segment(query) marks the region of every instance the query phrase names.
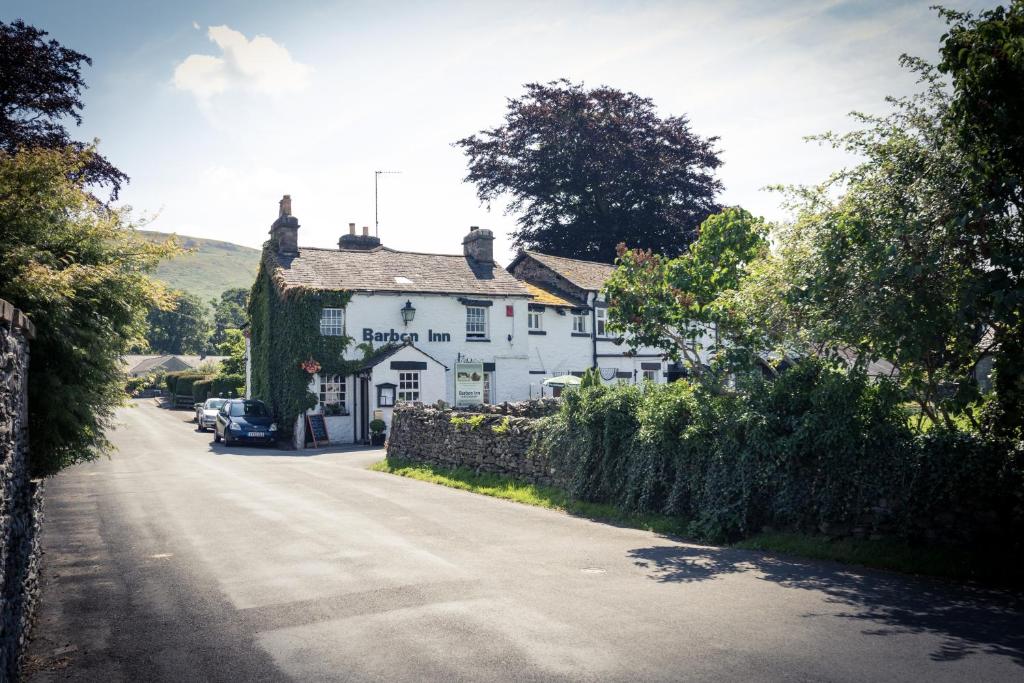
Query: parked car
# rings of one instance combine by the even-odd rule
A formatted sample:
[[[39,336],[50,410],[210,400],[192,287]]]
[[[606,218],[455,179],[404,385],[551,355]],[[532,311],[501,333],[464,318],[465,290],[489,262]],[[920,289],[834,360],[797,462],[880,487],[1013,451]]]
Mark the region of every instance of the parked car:
[[[219,398],[209,398],[204,403],[195,403],[196,413],[196,420],[199,431],[204,431],[208,428],[215,429],[217,414],[227,399]]]
[[[267,407],[262,401],[245,399],[227,399],[217,413],[214,438],[215,442],[223,440],[225,444],[247,443],[272,444],[276,442],[277,428]]]

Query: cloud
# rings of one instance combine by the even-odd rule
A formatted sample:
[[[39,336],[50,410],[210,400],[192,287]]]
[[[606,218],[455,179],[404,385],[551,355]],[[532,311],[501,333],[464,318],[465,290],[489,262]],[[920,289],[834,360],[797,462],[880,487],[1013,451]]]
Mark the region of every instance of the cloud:
[[[250,40],[241,33],[227,26],[210,26],[207,37],[221,49],[221,56],[198,54],[189,55],[175,68],[173,82],[176,88],[190,92],[201,101],[231,91],[244,91],[265,94],[276,94],[300,91],[309,86],[310,67],[294,60],[286,48],[266,36],[258,35]]]

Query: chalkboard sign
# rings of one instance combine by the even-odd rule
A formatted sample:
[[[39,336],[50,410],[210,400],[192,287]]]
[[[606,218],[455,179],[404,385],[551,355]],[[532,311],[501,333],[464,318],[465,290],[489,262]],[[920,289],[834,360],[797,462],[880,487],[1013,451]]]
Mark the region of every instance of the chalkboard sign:
[[[306,415],[306,420],[308,432],[312,439],[314,447],[319,447],[320,444],[327,444],[329,439],[323,414]]]

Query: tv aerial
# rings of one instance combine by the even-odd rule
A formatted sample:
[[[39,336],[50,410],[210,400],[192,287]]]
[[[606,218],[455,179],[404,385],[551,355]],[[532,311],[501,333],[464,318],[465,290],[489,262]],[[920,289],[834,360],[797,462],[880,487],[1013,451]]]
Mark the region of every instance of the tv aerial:
[[[389,174],[401,174],[403,171],[395,170],[375,170],[374,194],[375,200],[375,237],[379,237],[379,213],[378,190],[379,179],[381,175]]]

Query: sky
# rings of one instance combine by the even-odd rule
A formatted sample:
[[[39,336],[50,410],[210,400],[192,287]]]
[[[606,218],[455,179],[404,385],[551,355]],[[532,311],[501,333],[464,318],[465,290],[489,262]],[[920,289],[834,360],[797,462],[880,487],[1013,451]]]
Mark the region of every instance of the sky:
[[[591,86],[608,85],[652,98],[661,115],[688,115],[695,134],[719,137],[723,204],[740,205],[772,220],[786,220],[777,194],[764,189],[768,185],[816,183],[851,159],[803,138],[809,134],[850,129],[849,111],[885,112],[885,96],[913,93],[916,80],[897,65],[901,52],[934,60],[944,25],[929,7],[935,0],[899,1],[535,2],[388,2],[122,1],[6,0],[0,5],[0,20],[23,19],[94,60],[85,70],[84,121],[74,134],[77,139],[100,138],[100,150],[132,179],[120,198],[149,229],[260,246],[265,240],[282,194],[291,194],[302,246],[332,247],[351,222],[374,229],[374,170],[401,171],[379,177],[379,227],[384,245],[403,250],[457,254],[470,225],[493,229],[497,260],[507,263],[514,254],[509,235],[516,222],[501,203],[482,206],[466,177],[466,158],[452,142],[502,122],[508,98],[520,96],[523,84],[565,78]],[[995,3],[947,0],[947,7],[978,10]]]

